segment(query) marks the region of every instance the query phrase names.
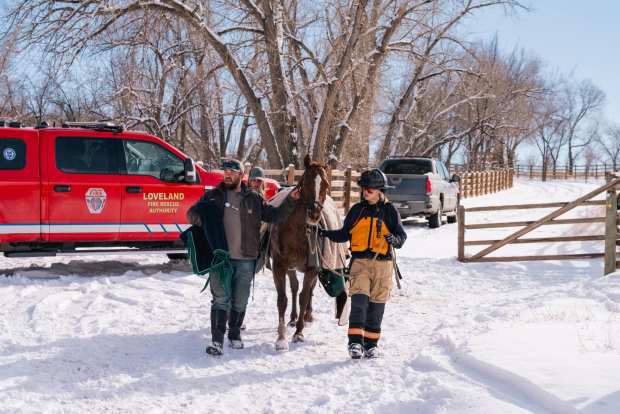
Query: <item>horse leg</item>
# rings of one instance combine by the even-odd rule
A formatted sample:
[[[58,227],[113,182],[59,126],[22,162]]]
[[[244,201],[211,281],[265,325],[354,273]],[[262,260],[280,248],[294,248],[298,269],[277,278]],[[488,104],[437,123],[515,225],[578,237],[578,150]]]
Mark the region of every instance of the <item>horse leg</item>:
[[[278,336],[275,345],[276,350],[283,351],[288,349],[288,345],[286,341],[286,331],[285,318],[284,320],[287,305],[286,284],[286,268],[280,265],[274,264],[273,273],[274,281],[277,293],[278,321]]]
[[[313,292],[317,282],[317,278],[315,276],[314,281],[314,282],[311,287],[309,300],[306,311],[304,315],[304,321],[307,322],[313,322],[313,318],[312,314],[313,308],[312,309]]]
[[[292,298],[292,308],[290,316],[290,320],[288,326],[295,327],[298,316],[298,311],[297,307],[298,301],[299,283],[296,272],[294,269],[288,271],[287,274],[289,278],[291,292]]]
[[[309,303],[311,299],[312,293],[312,289],[316,283],[317,275],[317,271],[309,271],[304,274],[303,287],[300,295],[299,314],[301,315],[305,315]],[[293,342],[299,342],[303,341],[303,331],[305,323],[304,317],[299,317],[297,321],[296,327],[296,331],[293,337]]]

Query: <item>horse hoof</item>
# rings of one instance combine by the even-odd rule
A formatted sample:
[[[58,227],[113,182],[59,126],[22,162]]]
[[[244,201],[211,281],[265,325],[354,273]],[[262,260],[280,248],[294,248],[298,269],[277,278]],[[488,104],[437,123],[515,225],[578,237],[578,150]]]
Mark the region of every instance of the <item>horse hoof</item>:
[[[289,327],[295,327],[297,322],[297,320],[295,319],[291,319],[289,323],[288,324]]]
[[[275,347],[276,351],[282,352],[283,351],[288,351],[289,347],[287,341],[285,340],[278,340],[277,342],[276,340]]]
[[[304,337],[303,334],[299,333],[294,335],[292,341],[295,343],[303,342],[304,341]]]
[[[312,315],[307,315],[304,317],[304,321],[310,323],[312,323],[314,320]]]

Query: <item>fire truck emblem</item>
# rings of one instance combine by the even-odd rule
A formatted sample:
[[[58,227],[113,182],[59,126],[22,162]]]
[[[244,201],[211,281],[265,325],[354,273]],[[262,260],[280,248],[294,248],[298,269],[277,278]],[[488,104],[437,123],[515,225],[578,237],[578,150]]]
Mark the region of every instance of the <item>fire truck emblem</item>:
[[[13,161],[16,157],[16,151],[12,148],[8,147],[4,149],[3,153],[3,157],[8,161]]]
[[[101,188],[89,188],[85,195],[86,204],[90,213],[93,214],[99,214],[103,211],[107,197],[105,190]]]

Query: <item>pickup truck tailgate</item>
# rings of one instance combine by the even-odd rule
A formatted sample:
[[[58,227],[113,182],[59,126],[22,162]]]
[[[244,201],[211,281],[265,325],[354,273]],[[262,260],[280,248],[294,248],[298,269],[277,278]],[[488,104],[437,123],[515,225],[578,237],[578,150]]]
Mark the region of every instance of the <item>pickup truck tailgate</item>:
[[[386,174],[390,185],[394,186],[396,188],[386,190],[386,194],[391,201],[422,201],[426,200],[426,189],[427,175],[422,175]]]

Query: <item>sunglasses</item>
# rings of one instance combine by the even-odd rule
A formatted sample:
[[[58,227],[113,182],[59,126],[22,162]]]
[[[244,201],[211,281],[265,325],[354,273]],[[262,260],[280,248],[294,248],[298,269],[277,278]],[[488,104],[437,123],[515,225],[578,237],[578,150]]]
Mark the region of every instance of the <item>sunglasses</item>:
[[[370,188],[366,187],[367,188],[363,188],[363,191],[371,194],[376,192],[380,190],[374,188]]]
[[[224,170],[228,170],[241,171],[242,169],[240,163],[239,163],[235,161],[223,161],[221,165],[221,169]]]

